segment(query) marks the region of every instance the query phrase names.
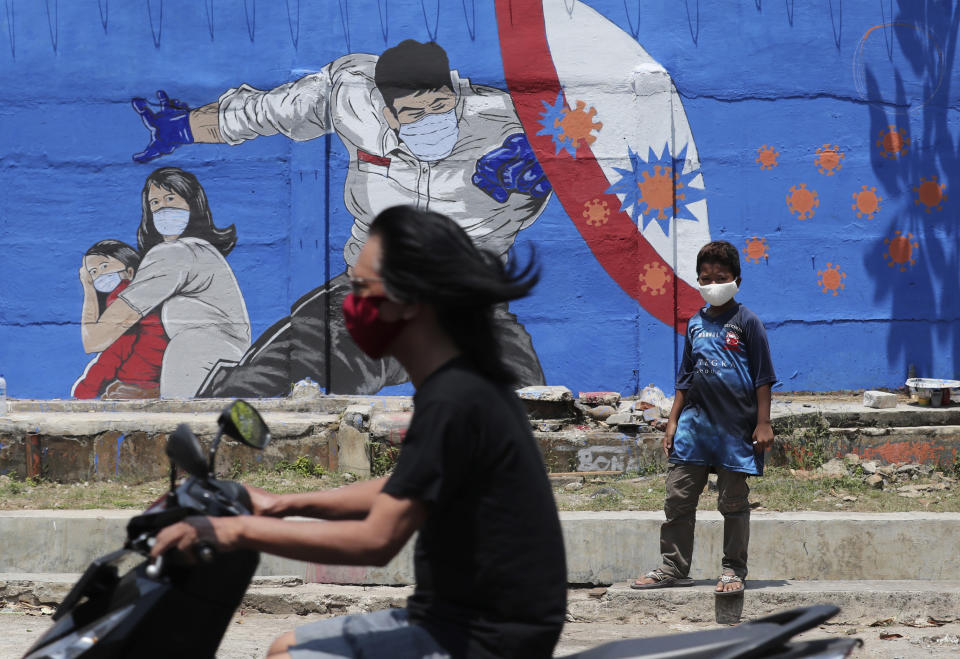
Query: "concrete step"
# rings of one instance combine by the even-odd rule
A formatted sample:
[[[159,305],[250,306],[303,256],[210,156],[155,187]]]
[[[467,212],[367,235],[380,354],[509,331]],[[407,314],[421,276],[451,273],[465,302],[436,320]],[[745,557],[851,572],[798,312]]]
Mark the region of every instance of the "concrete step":
[[[852,580],[953,579],[960,573],[960,513],[844,513],[806,512],[780,513],[761,511],[751,515],[750,577],[757,580]],[[92,559],[120,547],[131,511],[0,511],[0,536],[4,545],[0,557],[0,572],[42,573],[81,572]],[[569,584],[607,585],[624,582],[659,565],[659,528],[664,518],[662,512],[626,511],[618,512],[561,512],[567,557]],[[412,541],[385,567],[331,566],[264,556],[257,574],[263,576],[293,575],[307,582],[373,585],[407,585],[413,583]],[[717,576],[722,552],[722,517],[716,511],[699,512],[691,577],[708,580]]]
[[[203,441],[209,441],[216,429],[217,412],[227,404],[227,400],[202,399],[190,401],[136,401],[12,400],[9,414],[0,418],[0,474],[71,482],[101,479],[139,481],[164,477],[168,466],[163,449],[168,434],[181,422],[188,422]],[[248,467],[307,457],[320,464],[365,475],[371,470],[370,442],[401,444],[411,417],[412,403],[410,397],[359,397],[315,396],[253,400],[264,415],[275,440],[262,455],[227,442],[222,450],[221,464]],[[955,430],[960,424],[960,403],[935,409],[902,404],[890,409],[871,409],[858,404],[833,401],[811,403],[776,401],[771,411],[778,435],[788,437],[807,425],[846,431],[830,436],[838,453],[855,452],[882,462],[909,461],[952,464],[958,453]],[[524,401],[549,468],[554,471],[644,470],[663,465],[659,433],[634,415],[625,414],[629,422],[613,425],[583,418],[582,405],[564,388],[548,387],[526,391]],[[895,434],[895,428],[924,428],[916,433]],[[770,459],[776,463],[780,455],[775,450]]]
[[[748,620],[792,608],[828,603],[839,606],[842,612],[829,622],[840,625],[863,625],[890,620],[890,624],[908,624],[932,618],[942,622],[956,620],[960,614],[960,581],[797,581],[789,580],[761,581],[749,580],[743,601],[742,620]],[[716,582],[708,579],[692,587],[644,591],[633,590],[623,583],[607,588],[573,588],[568,593],[568,623],[627,623],[631,624],[713,622],[716,618],[717,601],[711,592]],[[295,577],[257,579],[247,591],[241,607],[261,613],[336,616],[404,606],[406,598],[413,592],[413,587],[359,586],[304,583]],[[80,574],[46,574],[0,573],[0,600],[51,606],[61,602]]]

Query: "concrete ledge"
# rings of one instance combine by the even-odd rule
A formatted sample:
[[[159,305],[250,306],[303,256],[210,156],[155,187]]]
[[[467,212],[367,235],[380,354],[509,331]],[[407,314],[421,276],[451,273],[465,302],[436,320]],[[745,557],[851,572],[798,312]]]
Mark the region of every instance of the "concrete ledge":
[[[750,579],[824,580],[905,579],[943,580],[960,574],[960,522],[960,513],[834,513],[812,512],[784,513],[756,512],[751,521]],[[134,513],[125,511],[0,511],[0,541],[5,549],[0,556],[0,572],[42,573],[81,572],[92,558],[120,547],[127,519]],[[608,584],[625,582],[658,565],[659,527],[664,517],[660,512],[573,512],[561,514],[566,544],[569,584]],[[264,576],[292,575],[308,582],[397,585],[413,583],[412,542],[386,567],[326,566],[264,556],[257,574]],[[700,512],[691,577],[698,579],[713,579],[719,572],[722,542],[722,519],[718,512]]]
[[[822,416],[827,419],[832,427],[885,426],[960,425],[960,405],[954,404],[941,408],[924,407],[908,404],[898,404],[895,408],[879,409],[867,407],[859,403],[828,401],[812,403],[801,403],[775,399],[771,408],[771,418],[775,426],[788,420],[801,422],[815,416]],[[789,397],[786,393],[777,396]]]
[[[960,610],[960,581],[751,581],[744,596],[743,619],[748,620],[791,608],[826,603],[838,605],[842,610],[829,624],[862,625],[892,618],[895,623],[912,622],[919,619],[955,620]],[[691,587],[637,592],[621,584],[607,589],[573,589],[569,591],[567,621],[582,623],[648,623],[715,622],[715,605],[712,580]],[[263,613],[337,616],[404,606],[406,598],[414,591],[412,587],[363,586],[304,584],[293,578],[280,579],[256,579],[245,595],[242,607]],[[80,574],[39,575],[35,574],[0,574],[0,600],[36,604],[57,605],[69,590]]]

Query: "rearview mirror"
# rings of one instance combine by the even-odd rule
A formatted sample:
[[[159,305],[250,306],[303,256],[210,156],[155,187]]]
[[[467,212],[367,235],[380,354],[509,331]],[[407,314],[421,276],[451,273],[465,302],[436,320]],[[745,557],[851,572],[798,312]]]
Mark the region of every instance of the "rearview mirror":
[[[248,402],[241,400],[237,400],[223,411],[218,421],[223,433],[254,448],[262,449],[270,442],[270,433],[260,414]]]
[[[198,440],[186,424],[180,424],[173,434],[169,436],[166,446],[166,454],[179,467],[191,475],[198,478],[204,478],[208,476],[209,469]]]

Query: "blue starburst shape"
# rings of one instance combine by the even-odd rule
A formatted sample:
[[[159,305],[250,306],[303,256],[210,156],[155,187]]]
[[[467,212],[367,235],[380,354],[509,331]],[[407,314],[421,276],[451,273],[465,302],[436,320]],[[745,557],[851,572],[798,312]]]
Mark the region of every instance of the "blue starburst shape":
[[[671,160],[669,144],[665,144],[660,157],[650,147],[646,162],[628,146],[628,153],[631,169],[613,168],[622,177],[608,188],[607,193],[624,195],[620,211],[630,210],[630,214],[635,222],[642,223],[641,230],[645,230],[652,219],[659,224],[665,235],[669,235],[669,225],[676,205],[676,219],[699,220],[688,208],[691,204],[706,198],[704,189],[689,187],[690,182],[702,173],[699,167],[686,174],[682,173],[686,158],[687,145]]]
[[[565,149],[572,157],[576,157],[576,151],[572,138],[562,138],[563,130],[560,123],[569,111],[561,92],[557,94],[556,102],[551,104],[546,101],[541,101],[545,109],[540,115],[539,125],[543,128],[537,134],[538,136],[547,135],[552,138],[555,148],[555,155],[559,154],[561,149]]]

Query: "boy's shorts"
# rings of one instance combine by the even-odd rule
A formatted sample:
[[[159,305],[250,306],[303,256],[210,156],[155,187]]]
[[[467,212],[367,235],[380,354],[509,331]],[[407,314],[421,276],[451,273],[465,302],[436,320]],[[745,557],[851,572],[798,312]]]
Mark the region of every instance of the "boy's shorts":
[[[296,643],[287,650],[292,659],[323,659],[360,657],[375,659],[449,659],[449,655],[423,627],[409,623],[408,612],[403,609],[389,609],[367,614],[358,614],[322,620],[298,627],[294,630]]]

